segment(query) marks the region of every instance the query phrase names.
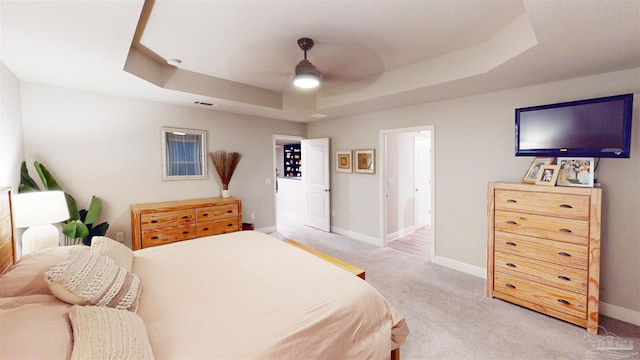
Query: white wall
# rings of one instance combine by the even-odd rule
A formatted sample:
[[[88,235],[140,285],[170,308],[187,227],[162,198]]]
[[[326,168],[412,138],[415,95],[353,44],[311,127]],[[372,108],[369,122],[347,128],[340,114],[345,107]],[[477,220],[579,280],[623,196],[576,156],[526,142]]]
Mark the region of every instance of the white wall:
[[[304,136],[305,124],[224,113],[200,108],[118,97],[43,85],[22,83],[22,91],[25,155],[32,177],[38,178],[32,166],[34,160],[42,162],[49,168],[65,190],[75,197],[80,206],[87,207],[92,194],[103,200],[103,214],[100,220],[110,222],[111,226],[107,235],[115,238],[115,232],[124,231],[125,243],[130,244],[131,237],[129,205],[139,203],[220,196],[221,186],[212,164],[208,161],[208,180],[161,181],[161,126],[168,126],[207,130],[208,151],[223,150],[241,152],[243,156],[230,183],[231,194],[242,199],[244,222],[254,222],[256,229],[274,226],[274,184],[265,185],[265,179],[273,180],[273,133]],[[255,220],[250,220],[249,213],[255,213]]]
[[[0,83],[0,187],[11,186],[13,192],[17,193],[20,177],[20,165],[24,157],[22,127],[22,118],[20,88],[20,82],[15,76],[4,64],[0,62],[0,77],[2,80]]]
[[[433,146],[435,157],[435,226],[436,256],[455,264],[460,264],[472,273],[483,273],[486,266],[487,198],[487,183],[491,181],[520,181],[531,162],[531,157],[514,157],[514,108],[633,92],[635,96],[631,159],[602,159],[597,172],[598,179],[603,183],[603,205],[601,299],[616,311],[626,312],[640,323],[640,269],[637,265],[640,258],[640,125],[640,69],[629,70],[426,104],[361,115],[310,123],[307,127],[307,137],[331,137],[333,149],[378,148],[380,130],[434,124],[435,142]],[[381,191],[378,176],[332,173],[332,185],[333,227],[370,238],[382,240],[379,227],[380,213],[379,195]]]

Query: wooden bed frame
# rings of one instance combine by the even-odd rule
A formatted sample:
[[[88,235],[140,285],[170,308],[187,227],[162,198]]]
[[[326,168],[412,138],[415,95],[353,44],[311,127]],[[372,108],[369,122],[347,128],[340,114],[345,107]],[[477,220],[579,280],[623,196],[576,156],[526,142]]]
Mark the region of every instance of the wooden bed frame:
[[[11,189],[4,187],[0,189],[0,274],[3,274],[9,270],[15,265],[16,259],[16,251],[14,230],[11,203]],[[400,360],[400,348],[391,351],[390,358],[392,360]],[[364,278],[364,271],[357,269],[362,272],[361,278]]]
[[[14,230],[11,206],[11,189],[7,187],[0,187],[0,274],[3,274],[11,268],[16,263],[16,256],[14,236]]]

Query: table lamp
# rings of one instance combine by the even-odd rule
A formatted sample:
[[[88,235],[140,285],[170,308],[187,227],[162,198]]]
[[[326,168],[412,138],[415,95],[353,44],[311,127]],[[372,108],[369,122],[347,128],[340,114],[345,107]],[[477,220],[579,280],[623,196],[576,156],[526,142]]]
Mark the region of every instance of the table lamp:
[[[22,255],[39,249],[57,246],[59,245],[59,231],[53,224],[66,220],[70,217],[63,191],[42,191],[17,194],[12,196],[12,203],[15,228],[27,228],[22,236]]]

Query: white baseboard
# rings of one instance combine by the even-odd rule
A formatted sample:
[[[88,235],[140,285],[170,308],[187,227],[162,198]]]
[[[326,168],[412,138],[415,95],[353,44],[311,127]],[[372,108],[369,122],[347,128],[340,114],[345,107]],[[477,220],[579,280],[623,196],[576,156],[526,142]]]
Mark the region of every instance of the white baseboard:
[[[331,232],[349,237],[350,238],[365,242],[379,247],[383,246],[383,244],[380,244],[380,239],[362,234],[346,230],[337,227],[331,226]]]
[[[486,269],[484,268],[475,266],[455,260],[437,255],[432,258],[433,263],[468,274],[486,279]]]
[[[599,313],[605,316],[612,318],[632,324],[640,327],[640,312],[638,312],[624,308],[614,305],[600,302],[599,307]]]
[[[412,226],[405,228],[395,232],[387,235],[385,238],[387,243],[394,240],[411,234],[415,232],[415,228]]]
[[[269,227],[265,227],[256,229],[254,230],[259,231],[267,234],[277,231],[276,226],[271,226]]]

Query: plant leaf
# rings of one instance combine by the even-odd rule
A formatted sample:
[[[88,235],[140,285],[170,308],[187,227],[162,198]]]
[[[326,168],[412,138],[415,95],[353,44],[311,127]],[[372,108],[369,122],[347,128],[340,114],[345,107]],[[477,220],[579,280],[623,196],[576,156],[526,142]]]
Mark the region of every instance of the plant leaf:
[[[89,235],[89,230],[81,221],[77,220],[71,220],[67,223],[63,225],[63,234],[70,238],[83,238]]]
[[[36,182],[30,176],[27,169],[26,162],[23,161],[21,165],[20,178],[20,182],[18,190],[18,193],[32,192],[36,191],[40,191],[40,189]]]
[[[60,186],[47,168],[41,163],[35,160],[34,165],[46,190],[53,190],[64,191]]]
[[[88,211],[84,220],[85,225],[86,224],[93,224],[99,217],[101,213],[102,205],[101,200],[95,196],[92,196],[91,202]]]
[[[90,235],[91,237],[96,236],[104,236],[106,233],[109,227],[109,223],[108,222],[104,222],[97,225],[91,229]]]
[[[69,194],[65,192],[65,197],[70,216],[70,220],[80,220],[80,215],[75,199]]]

